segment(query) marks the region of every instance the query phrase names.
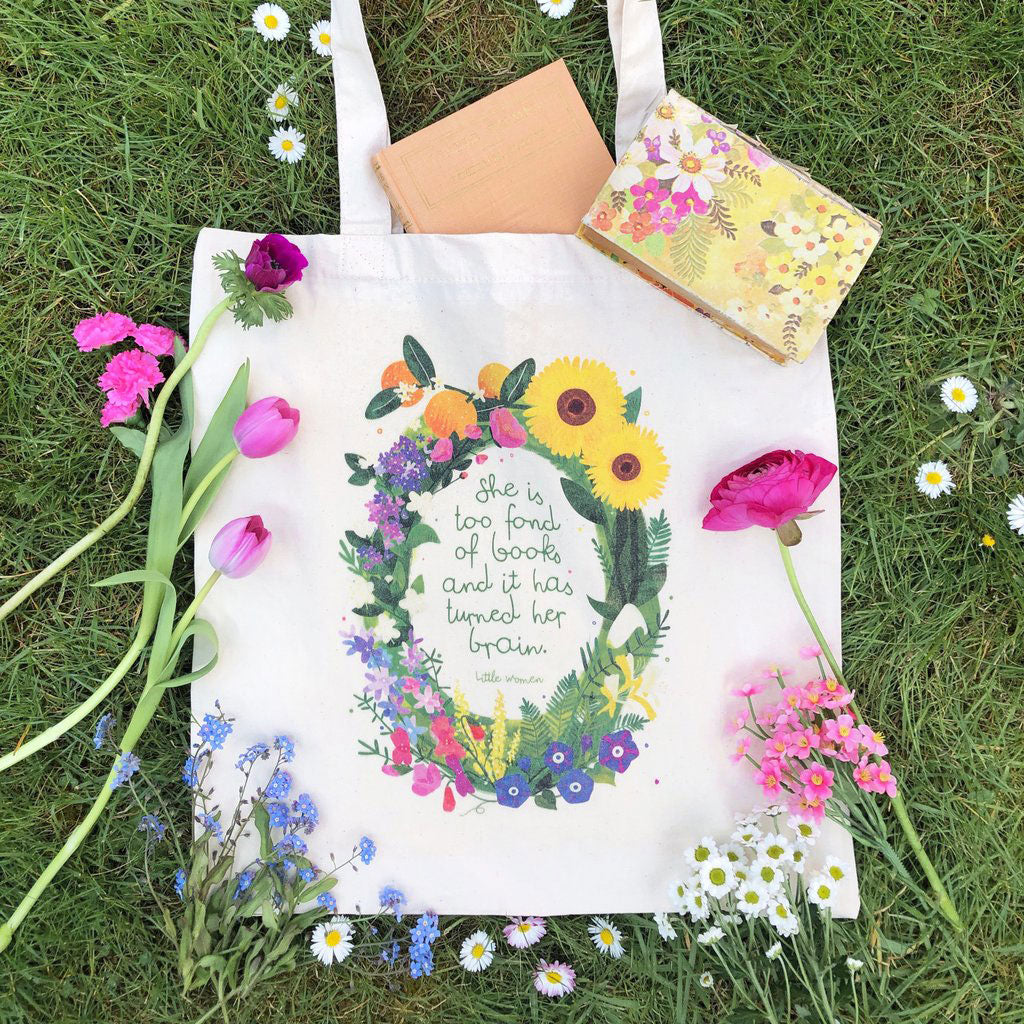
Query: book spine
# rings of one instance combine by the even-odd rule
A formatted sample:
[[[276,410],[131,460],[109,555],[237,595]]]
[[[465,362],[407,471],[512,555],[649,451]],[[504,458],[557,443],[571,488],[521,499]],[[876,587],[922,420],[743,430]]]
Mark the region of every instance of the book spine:
[[[396,184],[391,177],[386,166],[381,158],[384,153],[380,153],[372,158],[372,168],[390,204],[397,214],[404,230],[408,233],[419,233],[421,229],[416,223],[409,210],[402,201]]]

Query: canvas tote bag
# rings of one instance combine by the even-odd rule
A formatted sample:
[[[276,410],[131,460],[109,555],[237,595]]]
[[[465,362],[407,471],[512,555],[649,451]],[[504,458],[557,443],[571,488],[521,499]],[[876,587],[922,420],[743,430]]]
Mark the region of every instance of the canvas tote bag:
[[[225,318],[195,368],[198,436],[242,361],[252,358],[250,399],[279,394],[301,410],[301,430],[287,450],[262,462],[237,464],[196,534],[196,583],[206,581],[209,541],[227,519],[259,512],[274,535],[270,555],[255,575],[216,586],[202,608],[220,636],[220,664],[192,690],[199,717],[217,699],[236,719],[237,746],[285,733],[296,742],[295,790],[311,794],[322,822],[307,841],[316,864],[345,859],[363,833],[377,841],[379,856],[335,889],[340,909],[370,912],[383,884],[400,886],[414,911],[486,914],[640,912],[667,909],[684,848],[705,836],[728,837],[735,814],[763,801],[746,768],[729,763],[728,690],[809,641],[769,532],[707,533],[700,526],[710,488],[722,473],[773,447],[797,447],[838,458],[827,347],[823,342],[804,365],[780,368],[571,236],[507,234],[444,236],[394,234],[388,205],[370,170],[370,157],[389,139],[383,103],[355,0],[335,0],[333,27],[341,186],[341,234],[295,237],[311,265],[290,294],[293,318],[246,333]],[[621,150],[664,89],[660,34],[653,0],[610,0],[609,23],[619,85],[616,138]],[[804,586],[830,638],[840,637],[839,495],[833,486],[795,554]],[[193,327],[221,295],[210,257],[229,248],[244,255],[256,234],[206,229],[196,243],[191,311]],[[230,814],[239,786],[232,750],[214,763],[215,796]],[[390,366],[404,358],[421,377],[462,389],[438,400]],[[591,478],[584,460],[600,445],[622,444],[625,458]],[[813,860],[834,852],[852,863],[850,837],[828,825]],[[518,420],[489,418],[487,394],[518,407]],[[856,883],[843,890],[839,913],[857,912]]]

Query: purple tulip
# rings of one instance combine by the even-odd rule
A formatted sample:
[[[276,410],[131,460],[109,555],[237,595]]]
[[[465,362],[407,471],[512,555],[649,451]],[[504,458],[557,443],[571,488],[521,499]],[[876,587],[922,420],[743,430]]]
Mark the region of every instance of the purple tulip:
[[[489,424],[493,440],[500,448],[516,448],[526,443],[527,438],[525,430],[512,412],[506,408],[500,407],[492,410],[489,417]]]
[[[231,520],[216,535],[211,545],[209,559],[214,568],[229,578],[239,578],[249,575],[261,564],[270,548],[272,535],[265,527],[259,514]]]
[[[244,273],[258,291],[269,292],[279,292],[301,279],[303,269],[308,266],[308,262],[297,246],[279,234],[271,233],[253,243],[245,262]]]
[[[273,455],[285,447],[294,437],[298,429],[300,414],[298,410],[289,406],[286,401],[278,397],[267,397],[248,406],[239,417],[233,429],[234,440],[241,454],[248,458],[263,458]]]

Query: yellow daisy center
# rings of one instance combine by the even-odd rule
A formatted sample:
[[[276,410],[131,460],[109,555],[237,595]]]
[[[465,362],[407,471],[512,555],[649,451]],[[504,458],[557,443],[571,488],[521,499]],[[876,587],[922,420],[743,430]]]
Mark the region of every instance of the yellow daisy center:
[[[328,45],[331,40],[329,33],[325,32],[321,32],[319,35],[319,42],[324,45]]]
[[[277,15],[269,14],[264,17],[265,26],[270,29],[275,29],[278,25],[278,20]]]
[[[286,97],[283,95],[278,95],[274,101],[274,106],[280,110],[286,107],[288,102]]]
[[[709,873],[709,879],[713,885],[719,886],[725,883],[726,879],[725,871],[719,867],[715,867]]]
[[[524,922],[519,924],[518,928],[521,933],[526,934],[530,930],[532,926],[528,923]]]
[[[935,485],[941,483],[942,477],[940,473],[934,470],[933,470],[926,473],[925,478],[928,484]]]
[[[548,970],[545,974],[545,978],[549,983],[556,984],[560,983],[562,979],[561,975],[558,971],[552,970]]]
[[[294,147],[294,142],[290,139],[284,139],[281,143],[282,150],[286,152],[291,151]]]
[[[472,948],[471,952],[471,956],[475,959],[479,959],[483,957],[484,951],[484,946],[480,943],[476,943]]]
[[[951,391],[951,396],[954,401],[961,402],[965,400],[966,396],[964,390],[959,387],[954,387]]]
[[[607,928],[600,930],[599,936],[602,942],[606,945],[610,945],[614,942],[614,937],[611,931]]]
[[[325,943],[327,946],[332,948],[338,945],[341,941],[341,933],[337,929],[333,929],[325,933]]]

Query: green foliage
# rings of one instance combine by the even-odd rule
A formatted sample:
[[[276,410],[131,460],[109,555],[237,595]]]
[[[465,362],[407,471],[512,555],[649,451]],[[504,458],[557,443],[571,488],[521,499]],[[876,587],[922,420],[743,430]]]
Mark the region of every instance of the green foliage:
[[[504,405],[511,405],[518,401],[523,396],[529,383],[537,370],[534,358],[528,358],[512,369],[503,381],[500,389],[499,398],[500,403]]]
[[[431,386],[435,378],[434,365],[422,345],[410,335],[406,335],[403,342],[403,357],[406,364],[421,387],[426,388]]]
[[[232,299],[230,310],[235,320],[246,330],[263,325],[265,318],[277,322],[287,319],[292,313],[291,304],[284,293],[257,291],[244,274],[244,261],[235,252],[229,251],[214,256],[214,264],[218,271],[223,289]]]
[[[647,557],[649,567],[660,565],[667,561],[671,537],[671,528],[664,508],[657,516],[650,519],[647,525],[648,534],[647,539],[648,552]]]

